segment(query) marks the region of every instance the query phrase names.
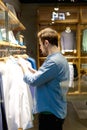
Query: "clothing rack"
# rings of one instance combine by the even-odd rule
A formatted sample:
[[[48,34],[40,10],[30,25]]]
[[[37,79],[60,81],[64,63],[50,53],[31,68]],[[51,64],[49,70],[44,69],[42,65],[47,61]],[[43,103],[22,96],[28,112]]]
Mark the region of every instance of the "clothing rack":
[[[23,46],[16,44],[18,45],[6,42],[2,42],[4,41],[0,42],[0,58],[4,57],[8,57],[9,55],[20,54],[25,54],[26,52],[26,46],[23,45]]]
[[[1,61],[7,62],[5,61],[10,57],[1,57],[0,60]],[[19,130],[23,130],[23,128],[21,128],[21,118],[20,120],[20,128],[17,129]],[[21,54],[19,55],[16,54],[16,58],[14,54],[14,56],[16,59],[18,55],[18,57],[22,55]]]
[[[26,46],[22,45],[24,46],[18,45],[17,45],[7,42],[2,42],[4,41],[0,42],[0,61],[2,61],[6,62],[6,61],[9,57],[11,55],[15,57],[19,56],[20,54],[20,56],[24,54],[26,54]],[[20,121],[20,128],[19,126],[18,130],[23,130],[23,128],[21,126],[21,119]]]

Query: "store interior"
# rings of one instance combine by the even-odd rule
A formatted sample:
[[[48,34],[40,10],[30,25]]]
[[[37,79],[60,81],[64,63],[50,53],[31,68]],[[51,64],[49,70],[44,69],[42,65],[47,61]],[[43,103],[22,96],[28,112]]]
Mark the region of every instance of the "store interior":
[[[59,0],[53,2],[52,0],[44,2],[39,1],[17,0],[14,3],[14,0],[4,0],[0,2],[0,7],[1,11],[0,16],[0,26],[1,24],[0,33],[0,60],[1,62],[5,61],[5,63],[7,58],[11,55],[16,57],[20,55],[24,55],[25,57],[25,54],[34,59],[36,63],[36,68],[38,69],[46,58],[41,53],[39,49],[39,46],[37,38],[37,32],[42,29],[46,27],[50,27],[58,31],[59,47],[59,49],[61,52],[67,59],[71,67],[73,68],[71,74],[71,82],[69,87],[69,91],[67,95],[68,105],[68,113],[67,117],[65,121],[63,130],[87,130],[87,42],[86,44],[87,38],[87,1],[85,0],[81,1],[77,0],[73,0],[69,1],[65,0]],[[69,39],[72,45],[64,46],[63,39],[65,35],[65,31],[69,36],[70,33],[70,37],[73,40]],[[38,130],[38,115],[35,115],[34,119],[34,127],[27,129],[28,130]],[[1,68],[0,71],[2,71]]]

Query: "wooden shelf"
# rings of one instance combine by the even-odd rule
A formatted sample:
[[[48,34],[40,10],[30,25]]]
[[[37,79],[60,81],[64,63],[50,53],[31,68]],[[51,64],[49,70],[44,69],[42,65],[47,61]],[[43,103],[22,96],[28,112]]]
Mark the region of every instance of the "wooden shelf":
[[[23,46],[16,44],[8,42],[2,41],[0,41],[0,47],[3,46],[7,47],[6,46],[12,47],[21,48],[27,49],[25,48],[27,47],[23,45]]]
[[[26,28],[24,26],[12,12],[6,7],[4,3],[0,0],[0,8],[2,12],[3,10],[5,14],[6,11],[8,14],[9,19],[9,23],[10,25],[14,25],[15,30],[16,28],[21,30],[25,30]],[[3,25],[5,24],[5,19],[0,19],[0,24]]]

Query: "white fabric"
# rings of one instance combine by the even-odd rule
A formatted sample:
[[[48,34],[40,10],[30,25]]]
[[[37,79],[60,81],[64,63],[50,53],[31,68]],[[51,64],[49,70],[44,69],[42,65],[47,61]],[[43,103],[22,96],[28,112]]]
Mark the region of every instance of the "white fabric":
[[[74,81],[73,83],[74,79],[74,69],[73,64],[70,64],[69,62],[69,68],[70,74],[69,87],[74,87]]]
[[[8,126],[8,130],[18,130],[19,127],[20,129],[20,127],[24,129],[31,128],[33,125],[32,121],[33,119],[32,113],[33,103],[31,93],[29,87],[23,80],[23,73],[20,67],[15,60],[11,58],[7,60],[5,65],[2,78],[3,80],[4,93],[5,101],[6,114]]]

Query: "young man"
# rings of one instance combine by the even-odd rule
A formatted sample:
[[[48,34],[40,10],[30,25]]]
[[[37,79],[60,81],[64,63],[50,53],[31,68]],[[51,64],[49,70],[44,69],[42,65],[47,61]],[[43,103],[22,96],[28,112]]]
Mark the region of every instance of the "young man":
[[[42,65],[38,70],[39,71],[31,70],[33,69],[26,67],[28,66],[23,66],[23,64],[21,62],[19,63],[22,68],[24,75],[24,81],[33,87],[36,87],[35,98],[36,102],[35,103],[35,112],[38,113],[39,113],[39,130],[62,130],[62,125],[63,127],[64,120],[67,114],[67,103],[66,96],[68,88],[68,82],[67,82],[69,79],[69,68],[68,63],[64,56],[59,52],[58,47],[58,33],[54,30],[50,28],[45,28],[38,33],[38,37],[40,46],[40,50],[41,50],[43,55],[47,57],[43,64]],[[31,71],[32,75],[30,73]]]

